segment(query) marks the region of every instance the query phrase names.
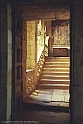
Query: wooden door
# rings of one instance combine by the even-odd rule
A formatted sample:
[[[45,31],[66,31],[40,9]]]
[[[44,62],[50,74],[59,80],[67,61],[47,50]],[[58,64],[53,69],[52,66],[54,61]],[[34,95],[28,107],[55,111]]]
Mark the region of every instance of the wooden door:
[[[22,68],[22,19],[19,13],[14,10],[13,9],[12,16],[12,34],[13,40],[12,38],[13,44],[13,49],[12,47],[13,57],[12,55],[13,59],[12,64],[13,64],[13,68],[12,75],[13,75],[12,80],[13,84],[12,82],[12,119],[14,120],[18,114],[22,107],[23,97],[23,83]]]

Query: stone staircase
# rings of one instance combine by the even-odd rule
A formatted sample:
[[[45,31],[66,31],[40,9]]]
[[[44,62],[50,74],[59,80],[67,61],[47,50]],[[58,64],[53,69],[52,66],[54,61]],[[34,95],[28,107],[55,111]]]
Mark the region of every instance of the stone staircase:
[[[69,69],[70,65],[70,58],[68,57],[46,57],[45,60],[45,62],[43,70],[38,83],[37,85],[37,89],[59,89],[68,90],[69,88],[70,81],[69,77],[70,69],[69,71],[70,67]]]

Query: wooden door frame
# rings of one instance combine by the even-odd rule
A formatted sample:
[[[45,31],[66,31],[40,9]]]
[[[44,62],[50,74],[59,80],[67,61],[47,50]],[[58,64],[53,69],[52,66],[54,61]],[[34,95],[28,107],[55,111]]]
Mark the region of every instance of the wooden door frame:
[[[11,115],[11,120],[15,120],[15,86],[14,81],[15,83],[15,77],[14,79],[15,75],[15,71],[14,67],[15,61],[15,41],[14,43],[15,39],[15,27],[14,29],[15,25],[15,10],[13,7],[12,12],[12,104],[11,102],[12,106]]]

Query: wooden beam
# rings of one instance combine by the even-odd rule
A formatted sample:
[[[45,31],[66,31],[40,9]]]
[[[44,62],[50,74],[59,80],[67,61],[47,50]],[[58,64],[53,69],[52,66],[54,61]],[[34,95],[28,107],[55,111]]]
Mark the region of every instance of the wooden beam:
[[[43,17],[45,16],[39,17],[34,17],[36,16],[33,17],[29,16],[31,17],[27,16],[23,16],[23,17],[26,21],[31,20],[55,20],[55,18],[53,17]],[[57,17],[58,20],[66,19],[70,19],[65,17],[64,18],[60,16],[61,17]]]

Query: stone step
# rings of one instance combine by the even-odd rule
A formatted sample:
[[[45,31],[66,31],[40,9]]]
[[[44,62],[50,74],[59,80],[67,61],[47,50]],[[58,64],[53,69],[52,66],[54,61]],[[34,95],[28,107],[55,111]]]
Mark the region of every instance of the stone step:
[[[40,79],[39,82],[39,84],[52,84],[50,85],[55,84],[69,84],[70,82],[70,80],[62,80],[58,79],[60,80],[47,79]]]
[[[56,70],[54,71],[59,70],[69,70],[69,68],[64,68],[66,67],[62,68],[57,68],[59,67],[55,68],[49,68],[51,67],[47,68],[43,67],[43,70]]]
[[[45,62],[45,65],[63,65],[64,66],[65,65],[70,66],[70,63],[68,62]]]
[[[40,79],[55,79],[56,80],[60,79],[64,80],[62,79],[67,80],[69,79],[69,75],[65,76],[64,74],[64,76],[58,75],[60,76],[56,75],[53,75],[49,74],[51,75],[47,75],[43,74],[45,75],[42,74],[40,77]]]
[[[59,65],[61,64],[58,65],[54,64],[50,65],[52,64],[46,64],[45,63],[44,68],[69,68],[69,65],[65,65],[67,64],[64,65]]]
[[[65,62],[69,63],[71,61],[69,60],[52,60],[48,59],[50,60],[45,60],[45,62],[62,62],[67,63]]]
[[[46,57],[45,60],[47,62],[52,62],[50,61],[55,62],[55,61],[58,62],[70,62],[70,58],[68,57]]]
[[[43,68],[39,81],[37,85],[37,88],[42,89],[64,89],[62,90],[66,89],[69,90],[70,79],[69,78],[70,70],[69,66],[70,68],[70,58],[68,57],[46,57],[45,60],[44,68]]]
[[[40,89],[58,89],[69,90],[69,84],[37,84],[37,87],[35,88]]]
[[[45,73],[54,72],[59,72],[57,73],[64,72],[69,72],[69,68],[43,68],[43,73],[47,72]]]
[[[69,76],[69,72],[65,72],[64,70],[64,72],[60,71],[59,72],[51,71],[44,71],[43,70],[42,75],[56,75],[60,76],[58,75],[63,76]]]
[[[70,59],[70,57],[51,57],[45,56],[45,59]]]

